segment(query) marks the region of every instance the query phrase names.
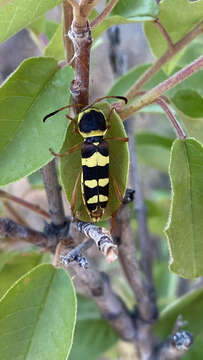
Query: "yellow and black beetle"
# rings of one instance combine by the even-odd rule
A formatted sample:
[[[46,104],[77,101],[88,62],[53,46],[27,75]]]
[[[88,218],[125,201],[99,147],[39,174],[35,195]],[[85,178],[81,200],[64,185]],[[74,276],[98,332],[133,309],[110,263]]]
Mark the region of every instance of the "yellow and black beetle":
[[[105,102],[98,104],[97,103],[105,98],[100,98],[90,105],[82,109],[75,119],[70,118],[70,116],[66,115],[71,121],[67,131],[66,141],[63,146],[61,154],[57,154],[52,151],[53,155],[61,157],[60,166],[60,172],[63,185],[65,192],[70,203],[73,214],[82,220],[87,221],[97,222],[112,216],[117,211],[121,204],[126,187],[129,162],[128,147],[126,143],[128,140],[123,125],[122,121],[111,105]],[[68,105],[46,116],[44,120],[62,110],[68,107]],[[114,97],[123,100],[127,103],[127,99],[123,97]]]

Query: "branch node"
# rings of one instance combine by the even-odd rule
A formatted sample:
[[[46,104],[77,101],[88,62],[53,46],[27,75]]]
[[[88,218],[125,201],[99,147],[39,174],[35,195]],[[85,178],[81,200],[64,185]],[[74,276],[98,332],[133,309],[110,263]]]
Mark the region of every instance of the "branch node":
[[[182,351],[187,351],[189,348],[193,343],[193,336],[191,332],[187,331],[179,331],[172,335],[171,336],[171,344],[179,351],[184,352]]]

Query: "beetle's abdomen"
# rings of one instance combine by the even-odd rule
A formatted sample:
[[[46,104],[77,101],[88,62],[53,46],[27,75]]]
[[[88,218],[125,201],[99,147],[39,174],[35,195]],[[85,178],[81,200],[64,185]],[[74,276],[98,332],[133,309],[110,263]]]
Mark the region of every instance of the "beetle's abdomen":
[[[82,192],[84,203],[90,216],[94,222],[98,222],[101,218],[108,201],[109,189],[109,150],[108,143],[104,140],[99,143],[95,143],[89,144],[86,141],[82,146],[81,152],[82,156]]]

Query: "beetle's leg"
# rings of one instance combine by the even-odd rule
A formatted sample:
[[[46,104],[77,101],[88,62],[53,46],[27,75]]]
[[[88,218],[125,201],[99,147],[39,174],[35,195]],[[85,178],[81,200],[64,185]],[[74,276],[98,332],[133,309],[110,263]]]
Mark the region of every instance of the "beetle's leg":
[[[122,205],[123,202],[123,198],[124,199],[119,188],[119,186],[117,182],[114,177],[115,176],[110,175],[110,176],[112,179],[114,186],[114,188],[116,192],[116,194]]]
[[[112,179],[114,187],[117,197],[119,200],[121,204],[119,205],[121,206],[123,202],[123,198],[124,199],[119,188],[119,186],[117,182],[113,176],[111,174],[110,177]],[[116,215],[120,208],[120,207],[112,214],[110,222],[111,226],[110,231],[112,233],[114,231],[116,223],[115,220]]]
[[[55,153],[50,147],[49,151],[51,152],[51,154],[57,157],[63,157],[68,155],[72,153],[78,149],[81,145],[81,143],[75,145],[67,151],[63,153]]]
[[[105,138],[105,140],[113,140],[127,142],[129,141],[129,139],[124,137],[112,137],[108,138]]]
[[[75,208],[77,196],[77,191],[80,179],[81,173],[81,171],[80,171],[76,180],[73,191],[71,202],[71,210],[73,214],[73,217],[75,217]]]
[[[74,132],[80,134],[77,127],[77,123],[76,119],[73,118],[66,114],[65,116],[70,120],[73,122],[74,130]]]

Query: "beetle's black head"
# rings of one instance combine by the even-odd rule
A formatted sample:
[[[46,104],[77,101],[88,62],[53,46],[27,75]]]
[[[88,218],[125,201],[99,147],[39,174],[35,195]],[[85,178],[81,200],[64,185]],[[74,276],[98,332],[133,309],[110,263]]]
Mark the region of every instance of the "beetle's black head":
[[[93,108],[88,108],[80,113],[78,116],[78,129],[80,133],[83,137],[84,138],[95,136],[104,136],[107,130],[106,119],[103,112],[101,110]]]

